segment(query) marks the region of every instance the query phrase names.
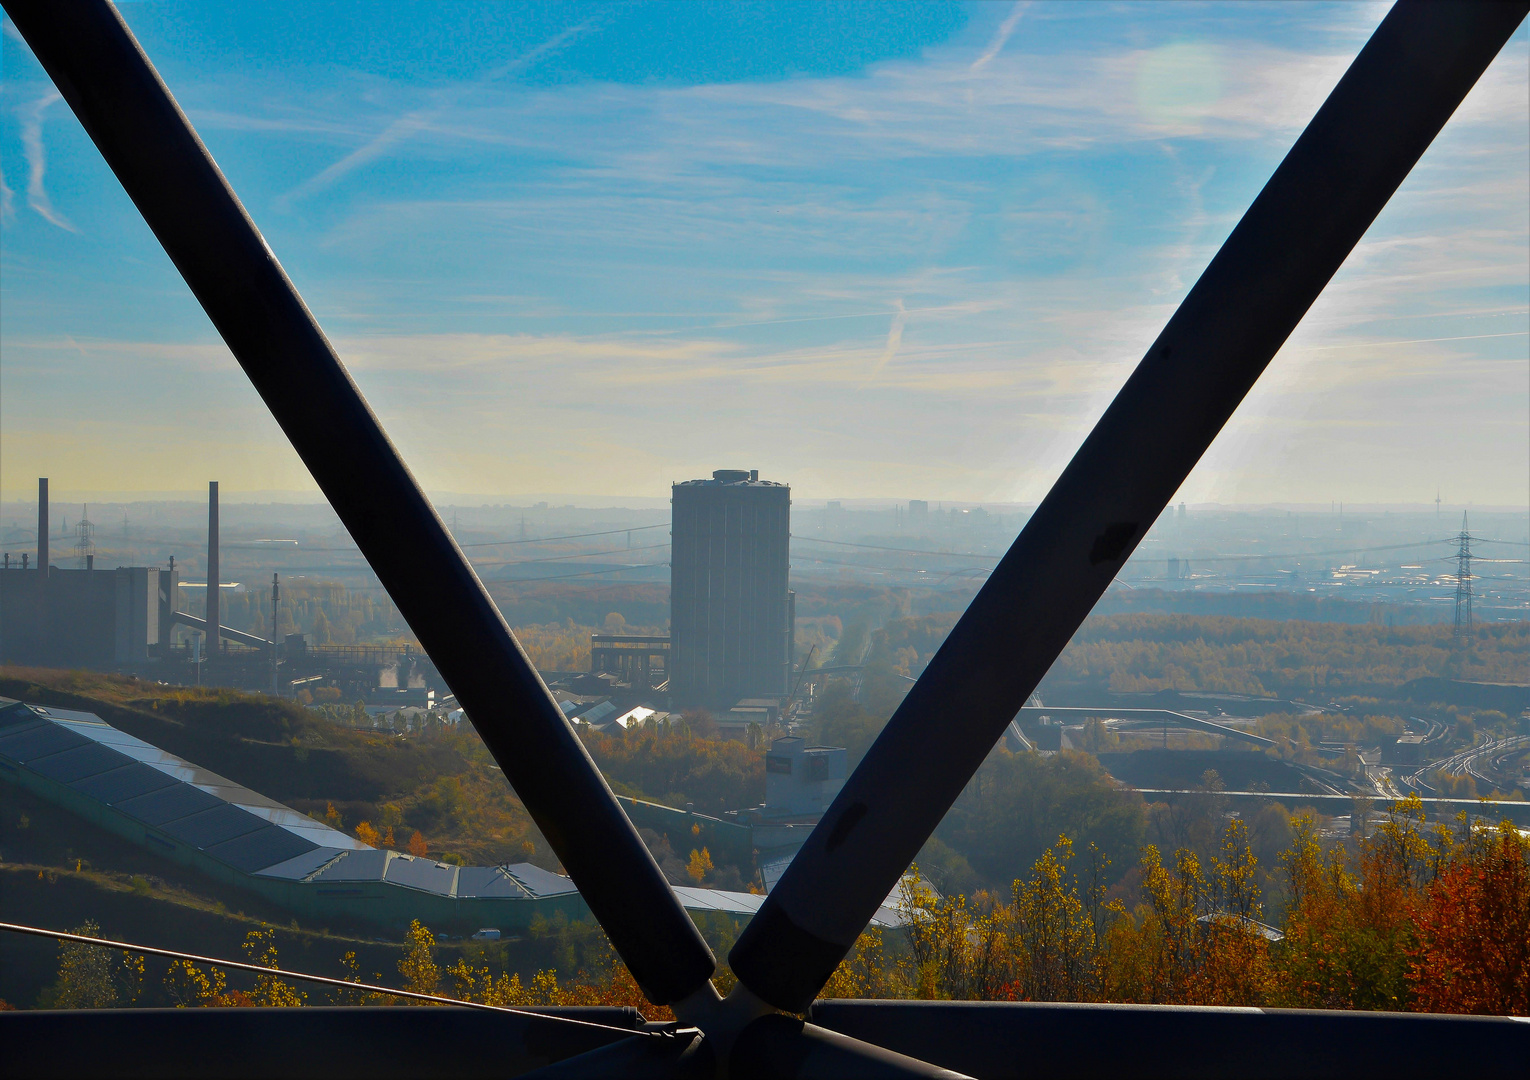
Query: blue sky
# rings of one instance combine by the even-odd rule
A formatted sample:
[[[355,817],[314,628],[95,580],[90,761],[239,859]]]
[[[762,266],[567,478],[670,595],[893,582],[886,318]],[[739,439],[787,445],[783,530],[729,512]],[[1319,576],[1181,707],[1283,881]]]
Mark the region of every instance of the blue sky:
[[[537,493],[660,496],[669,482],[733,465],[791,481],[800,496],[1032,501],[1039,498],[1386,10],[1373,4],[1096,4],[125,4],[124,14],[428,490],[496,500]],[[1292,338],[1181,494],[1192,502],[1429,502],[1526,505],[1530,483],[1530,39],[1522,27]],[[0,56],[0,490],[22,498],[43,473],[61,493],[128,495],[197,490],[211,476],[229,493],[311,492],[311,481],[64,103],[7,21]]]

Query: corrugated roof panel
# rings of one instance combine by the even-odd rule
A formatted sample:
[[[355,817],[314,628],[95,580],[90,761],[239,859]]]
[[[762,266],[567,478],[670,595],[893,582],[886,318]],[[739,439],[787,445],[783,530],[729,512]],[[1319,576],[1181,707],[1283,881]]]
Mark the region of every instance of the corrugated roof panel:
[[[253,805],[241,801],[233,804],[267,821],[303,837],[320,846],[354,850],[370,850],[369,845],[308,816],[286,807]]]
[[[87,744],[90,740],[50,723],[43,723],[34,728],[30,726],[14,729],[0,736],[0,755],[25,764],[44,757]]]
[[[117,809],[149,825],[157,826],[225,804],[188,784],[175,783],[167,787],[116,804]]]
[[[283,829],[267,824],[263,824],[255,830],[231,840],[206,848],[206,853],[240,870],[250,873],[279,864],[317,849],[316,845]]]
[[[55,781],[66,784],[123,767],[131,763],[129,759],[109,748],[93,743],[83,745],[37,761],[30,766],[33,770]]]
[[[541,897],[578,892],[570,878],[543,869],[529,863],[510,864],[504,869],[534,896]]]
[[[80,723],[100,727],[110,727],[98,716],[91,713],[46,706],[33,705],[29,707],[36,712],[53,720],[69,723]]]
[[[457,867],[449,864],[437,863],[428,859],[401,855],[389,861],[386,872],[386,880],[390,883],[443,895],[451,895],[455,884]]]
[[[176,781],[162,773],[136,762],[129,762],[116,769],[72,782],[68,785],[81,794],[109,805],[113,805],[138,796],[173,785]]]
[[[373,849],[369,850],[348,852],[346,856],[316,875],[315,880],[327,882],[332,881],[381,881],[385,872],[386,865],[393,853],[385,850]]]
[[[245,806],[252,809],[258,807],[273,810],[289,809],[272,799],[241,785],[226,781],[215,783],[208,782],[206,775],[199,770],[199,775],[189,782],[225,801]]]
[[[155,768],[183,782],[189,782],[196,774],[197,770],[182,759],[166,751],[152,747],[145,747],[130,743],[112,745],[114,749],[128,757]]]
[[[258,876],[280,878],[290,880],[302,880],[319,870],[338,856],[346,855],[344,851],[330,847],[318,847],[288,860],[257,871]]]
[[[13,701],[6,704],[0,704],[0,731],[13,727],[41,722],[41,718],[30,708],[18,702]]]
[[[74,721],[53,721],[63,727],[93,741],[120,749],[135,748],[139,750],[148,750],[162,753],[166,753],[139,738],[119,729],[103,724]]]
[[[205,849],[267,826],[261,819],[227,803],[219,803],[211,808],[161,825],[163,831],[195,847]]]
[[[43,730],[50,726],[48,721],[35,717],[28,721],[24,719],[22,723],[0,729],[0,742],[30,731]],[[0,750],[0,756],[7,756],[4,752]]]
[[[500,867],[463,866],[459,868],[457,884],[457,897],[500,897],[521,899],[531,897],[531,893]]]
[[[711,910],[743,915],[753,915],[763,903],[766,897],[753,894],[695,887],[672,886],[672,890],[685,908],[692,910]]]

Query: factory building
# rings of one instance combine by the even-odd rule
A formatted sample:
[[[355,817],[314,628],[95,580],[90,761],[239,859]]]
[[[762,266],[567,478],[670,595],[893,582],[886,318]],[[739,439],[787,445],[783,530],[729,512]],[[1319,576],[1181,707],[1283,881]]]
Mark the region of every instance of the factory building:
[[[789,693],[794,641],[794,596],[789,589],[790,487],[784,484],[760,480],[757,471],[716,470],[711,478],[676,483],[672,489],[671,615],[669,686],[673,706],[725,710],[744,698],[782,698]]]
[[[169,641],[175,616],[176,571],[152,567],[96,568],[93,555],[84,556],[84,567],[63,568],[52,565],[49,551],[48,480],[39,479],[37,562],[7,553],[0,568],[0,661],[60,667],[104,668],[142,661],[157,653]]]

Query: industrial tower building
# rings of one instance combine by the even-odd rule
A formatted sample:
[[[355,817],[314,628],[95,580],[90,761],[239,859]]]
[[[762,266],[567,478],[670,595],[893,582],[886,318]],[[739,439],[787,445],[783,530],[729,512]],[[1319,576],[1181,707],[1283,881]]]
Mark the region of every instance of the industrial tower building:
[[[758,471],[717,470],[711,478],[677,483],[672,488],[671,625],[670,698],[676,707],[726,708],[743,698],[782,698],[789,692],[794,632],[794,595],[788,590],[790,486],[758,479]]]

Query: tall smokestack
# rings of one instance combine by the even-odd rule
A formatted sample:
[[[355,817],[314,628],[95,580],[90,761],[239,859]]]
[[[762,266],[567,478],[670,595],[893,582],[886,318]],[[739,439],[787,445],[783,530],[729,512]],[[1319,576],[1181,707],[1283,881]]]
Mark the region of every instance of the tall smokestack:
[[[37,565],[41,572],[45,580],[49,563],[49,478],[39,478],[38,483]]]
[[[218,652],[220,644],[219,631],[220,626],[219,561],[219,523],[218,482],[212,481],[209,485],[209,510],[206,600],[205,616],[207,629],[206,641],[209,652]]]

